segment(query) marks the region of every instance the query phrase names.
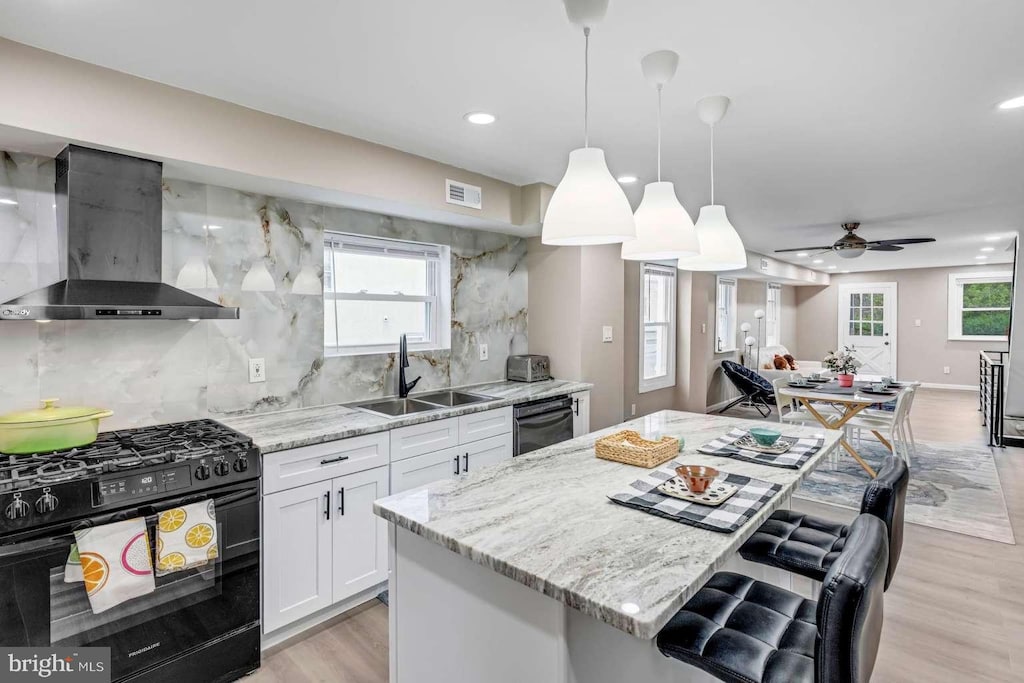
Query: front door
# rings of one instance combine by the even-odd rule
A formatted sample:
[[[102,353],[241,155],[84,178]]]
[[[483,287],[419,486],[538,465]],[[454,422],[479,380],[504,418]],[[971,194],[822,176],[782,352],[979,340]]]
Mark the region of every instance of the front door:
[[[856,357],[863,364],[858,373],[867,375],[896,376],[896,348],[897,282],[886,283],[866,283],[842,284],[839,288],[839,347],[849,346],[854,348]]]

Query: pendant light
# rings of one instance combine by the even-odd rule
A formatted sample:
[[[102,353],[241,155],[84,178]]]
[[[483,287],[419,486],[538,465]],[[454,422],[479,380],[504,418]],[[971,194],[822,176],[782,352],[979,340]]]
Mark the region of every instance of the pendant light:
[[[692,219],[678,200],[673,183],[661,181],[662,115],[662,90],[675,74],[678,63],[678,56],[674,51],[663,50],[646,55],[641,62],[641,68],[646,78],[656,86],[658,98],[657,139],[657,182],[647,184],[640,204],[635,213],[637,238],[622,243],[621,258],[628,260],[661,260],[686,258],[700,255],[699,243]]]
[[[630,205],[623,191],[608,169],[602,149],[589,147],[589,38],[591,26],[602,19],[607,8],[608,0],[564,0],[568,17],[573,23],[582,25],[585,40],[584,99],[584,147],[570,151],[567,169],[550,200],[543,220],[542,243],[552,245],[587,245],[619,243],[636,237],[635,223]]]
[[[700,244],[700,255],[690,259],[680,259],[678,267],[684,270],[717,272],[744,269],[748,266],[745,248],[740,237],[727,218],[725,207],[714,203],[714,127],[724,116],[730,103],[729,98],[724,96],[709,96],[697,101],[697,115],[711,130],[711,204],[702,207],[695,227]]]

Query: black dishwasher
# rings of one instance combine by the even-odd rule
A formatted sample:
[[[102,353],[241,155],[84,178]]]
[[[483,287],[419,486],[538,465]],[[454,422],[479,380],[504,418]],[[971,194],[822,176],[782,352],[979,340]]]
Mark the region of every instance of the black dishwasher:
[[[573,418],[572,401],[568,395],[555,398],[538,400],[523,404],[514,407],[514,436],[513,451],[516,456],[573,438]]]

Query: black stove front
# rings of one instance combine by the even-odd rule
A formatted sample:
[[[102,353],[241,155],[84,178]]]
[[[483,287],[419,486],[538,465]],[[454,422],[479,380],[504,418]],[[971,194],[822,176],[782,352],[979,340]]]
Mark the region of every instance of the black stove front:
[[[0,645],[9,646],[60,647],[110,646],[113,681],[230,681],[259,667],[259,597],[260,593],[259,460],[250,439],[208,419],[148,428],[104,433],[90,446],[65,452],[25,456],[0,454]],[[146,521],[151,547],[155,547],[158,512],[209,499],[215,503],[219,557],[204,567],[156,577],[156,591],[94,615],[82,583],[64,583],[64,570],[76,530],[142,516]]]

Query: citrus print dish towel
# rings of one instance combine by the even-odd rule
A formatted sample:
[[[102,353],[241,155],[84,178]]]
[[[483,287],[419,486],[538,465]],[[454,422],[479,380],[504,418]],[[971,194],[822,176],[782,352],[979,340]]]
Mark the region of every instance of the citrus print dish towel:
[[[72,569],[70,578],[66,569],[65,580],[79,576],[84,583],[93,612],[99,614],[128,600],[154,592],[155,585],[149,540],[144,517],[132,519],[75,532],[78,566]],[[73,568],[76,553],[73,547],[68,562]]]
[[[210,500],[196,503],[164,511],[159,514],[157,535],[156,576],[164,576],[173,572],[202,566],[218,557],[218,548],[214,502]]]

